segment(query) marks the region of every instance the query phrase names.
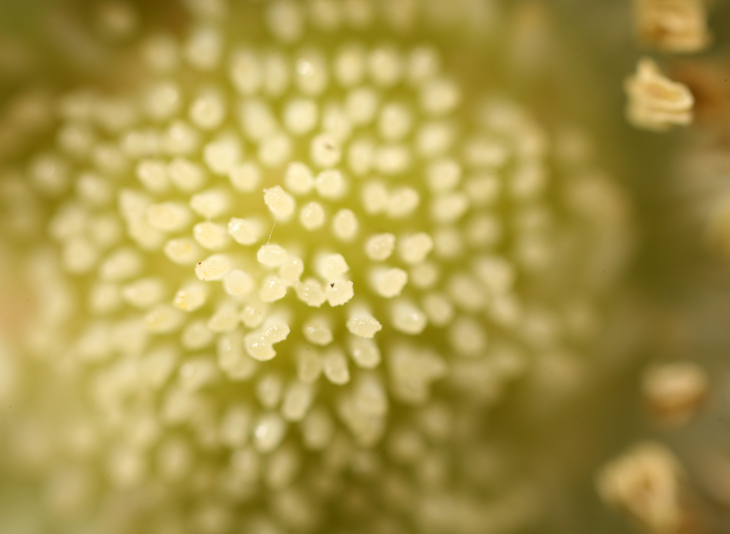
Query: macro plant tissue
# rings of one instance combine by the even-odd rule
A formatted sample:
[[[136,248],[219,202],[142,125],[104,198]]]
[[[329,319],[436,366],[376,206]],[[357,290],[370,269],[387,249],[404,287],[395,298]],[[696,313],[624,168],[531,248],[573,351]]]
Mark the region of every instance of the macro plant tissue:
[[[730,367],[725,352],[730,344],[730,55],[730,6],[719,0],[158,0],[5,0],[0,11],[0,534],[628,533],[691,534],[730,532]]]

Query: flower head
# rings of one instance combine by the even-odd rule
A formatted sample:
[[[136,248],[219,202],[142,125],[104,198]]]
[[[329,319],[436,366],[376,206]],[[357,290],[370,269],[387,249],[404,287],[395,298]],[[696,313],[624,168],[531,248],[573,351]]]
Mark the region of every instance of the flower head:
[[[10,335],[12,360],[20,369],[18,401],[28,407],[9,419],[28,447],[11,448],[14,459],[52,474],[47,495],[53,512],[106,532],[174,529],[195,532],[317,531],[371,520],[364,528],[471,531],[496,519],[515,526],[533,510],[534,495],[516,483],[504,490],[504,506],[482,507],[490,462],[482,448],[482,418],[513,380],[548,361],[573,369],[593,336],[600,312],[600,298],[623,251],[625,215],[621,193],[580,154],[581,137],[552,135],[516,104],[453,76],[438,43],[424,42],[418,30],[440,4],[311,1],[279,1],[226,6],[221,2],[191,2],[191,29],[182,40],[163,34],[146,39],[136,60],[146,69],[132,90],[112,92],[85,87],[54,102],[59,123],[52,140],[15,167],[5,166],[2,193],[10,223],[4,237],[20,268],[8,268],[34,296],[19,335]],[[458,467],[462,453],[478,473]],[[384,21],[395,30],[378,31]]]

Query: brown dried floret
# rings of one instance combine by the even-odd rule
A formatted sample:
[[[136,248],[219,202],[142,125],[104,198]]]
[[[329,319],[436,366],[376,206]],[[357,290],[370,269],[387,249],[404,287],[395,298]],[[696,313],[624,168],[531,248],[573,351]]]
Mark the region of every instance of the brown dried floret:
[[[666,130],[676,125],[687,125],[692,122],[693,114],[694,97],[687,87],[679,83],[674,82],[663,75],[654,61],[648,58],[644,58],[639,61],[635,75],[627,79],[625,83],[625,89],[628,97],[627,118],[634,126],[645,129],[659,131]]]
[[[683,470],[673,453],[660,444],[647,442],[636,446],[623,455],[606,466],[599,475],[597,483],[600,496],[607,503],[625,512],[650,532],[666,534],[681,532],[686,519],[686,514],[683,502]]]
[[[707,27],[707,14],[704,0],[635,0],[635,21],[638,37],[645,43],[655,48],[674,53],[686,53],[699,51],[707,47],[712,39]]]
[[[642,391],[650,409],[655,416],[662,421],[681,424],[690,419],[701,405],[707,393],[708,385],[708,378],[703,368],[691,362],[674,362],[649,367],[644,373],[642,383]]]

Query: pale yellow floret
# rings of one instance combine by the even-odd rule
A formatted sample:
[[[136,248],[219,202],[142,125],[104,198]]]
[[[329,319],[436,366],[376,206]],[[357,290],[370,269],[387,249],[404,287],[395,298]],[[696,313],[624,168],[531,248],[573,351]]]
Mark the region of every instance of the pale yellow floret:
[[[228,170],[228,177],[233,188],[240,192],[251,192],[256,189],[261,180],[261,172],[257,165],[251,162],[247,162],[234,165]]]
[[[318,194],[322,197],[329,200],[335,200],[344,196],[347,191],[347,182],[341,172],[341,171],[334,169],[328,169],[319,173],[315,180],[315,188]]]
[[[257,93],[263,84],[264,80],[264,70],[261,59],[257,53],[249,49],[239,49],[234,51],[229,62],[228,69],[229,75],[234,87],[238,93],[244,96],[251,96]]]
[[[455,319],[449,330],[449,334],[450,342],[456,351],[466,356],[477,357],[484,354],[487,347],[487,337],[481,324],[477,321],[470,317],[462,316]]]
[[[364,208],[367,213],[372,215],[381,213],[387,209],[389,198],[389,192],[385,185],[381,182],[371,180],[362,187],[361,200]]]
[[[466,236],[469,243],[473,248],[483,247],[487,248],[498,242],[502,234],[502,226],[498,218],[493,215],[482,214],[473,217],[467,222],[466,231]]]
[[[238,243],[244,245],[252,245],[262,239],[264,232],[263,223],[257,219],[251,219],[231,218],[227,226],[228,234]]]
[[[449,259],[459,257],[464,251],[464,240],[462,234],[454,226],[446,226],[438,228],[433,234],[434,246],[434,251],[437,256],[444,259]]]
[[[413,286],[423,289],[428,289],[434,286],[440,279],[441,273],[437,263],[432,261],[424,261],[424,262],[411,266],[409,273],[409,280]]]
[[[206,285],[198,283],[190,283],[178,290],[174,297],[173,302],[175,306],[185,311],[193,311],[201,307],[207,300],[209,292]]]
[[[91,288],[88,300],[88,304],[92,312],[98,315],[106,314],[118,309],[121,303],[121,291],[118,285],[109,283],[97,283]]]
[[[306,384],[310,384],[315,383],[320,376],[322,371],[322,361],[318,354],[310,347],[306,347],[306,348],[299,350],[297,354],[297,375],[299,380]]]
[[[315,230],[323,226],[325,222],[325,211],[321,204],[315,201],[311,201],[303,206],[300,211],[299,220],[304,228],[310,231]]]
[[[456,192],[454,193],[446,193],[436,199],[432,202],[430,211],[432,219],[440,223],[452,223],[458,220],[465,214],[469,207],[468,196],[464,193]]]
[[[362,177],[371,171],[374,163],[373,159],[375,151],[375,144],[370,138],[355,138],[349,145],[347,156],[347,162],[348,166],[356,176]]]
[[[344,241],[349,241],[353,239],[357,233],[358,229],[358,223],[357,218],[353,211],[349,209],[340,209],[335,215],[332,220],[332,229],[335,236]]]
[[[204,386],[214,381],[218,374],[218,370],[214,362],[204,358],[194,358],[183,363],[180,368],[178,382],[183,390],[190,392],[198,390]]]
[[[376,342],[371,339],[360,336],[351,338],[348,343],[349,349],[349,353],[357,365],[364,369],[372,369],[378,366],[381,361],[380,351]]]
[[[195,274],[200,280],[205,281],[221,280],[231,269],[231,262],[228,256],[221,254],[215,254],[198,263],[195,267]]]
[[[223,444],[232,449],[239,449],[243,447],[248,443],[253,417],[251,410],[246,405],[232,405],[226,409],[221,419],[220,426],[220,434]]]
[[[179,62],[179,55],[180,53],[178,45],[172,37],[158,34],[147,38],[143,43],[141,49],[141,55],[148,68],[157,73],[163,74],[170,73],[178,68]]]
[[[453,305],[446,295],[439,293],[430,293],[423,297],[423,308],[430,322],[437,326],[445,326],[451,322],[455,313]]]
[[[449,277],[446,290],[452,301],[459,307],[472,312],[477,312],[484,309],[488,299],[488,295],[482,282],[477,278],[468,273],[462,272],[457,272]]]
[[[253,443],[257,451],[264,453],[274,451],[284,437],[286,430],[286,422],[276,413],[271,412],[263,415],[258,418],[254,424],[253,429]]]
[[[280,375],[273,373],[268,373],[259,379],[256,385],[256,389],[255,393],[257,398],[264,408],[269,409],[274,409],[279,403],[282,397],[283,391],[283,381]]]
[[[403,59],[400,53],[392,46],[382,46],[374,49],[368,54],[367,61],[367,69],[370,79],[378,86],[384,88],[392,87],[400,81],[404,73],[403,63]]]
[[[420,195],[415,189],[408,187],[395,188],[390,192],[386,209],[386,213],[390,218],[401,219],[410,216],[416,209],[420,203]]]
[[[365,51],[362,47],[355,45],[349,45],[338,49],[334,56],[333,65],[334,76],[339,84],[344,87],[349,87],[358,85],[362,82],[365,72],[366,64]]]
[[[113,197],[114,192],[111,184],[96,173],[91,172],[87,172],[80,175],[76,183],[76,190],[78,195],[85,203],[97,206],[104,206],[110,203]]]
[[[431,163],[427,169],[427,182],[430,188],[435,192],[439,192],[453,190],[459,184],[462,173],[462,169],[458,162],[451,159],[444,159]]]
[[[456,132],[455,126],[451,121],[445,120],[437,120],[439,121],[426,122],[418,131],[416,137],[416,150],[420,156],[444,156],[453,146],[455,142]]]
[[[288,258],[287,251],[279,245],[267,243],[259,248],[257,252],[257,261],[267,267],[278,267],[283,265]]]
[[[285,0],[275,0],[271,5],[267,11],[267,18],[266,20],[268,28],[276,38],[286,43],[297,41],[301,38],[304,30],[304,14],[300,5],[296,2],[292,2]]]
[[[163,151],[170,155],[177,156],[186,156],[190,155],[199,147],[200,141],[200,135],[197,130],[182,120],[174,120],[164,132],[161,140],[161,144]]]
[[[159,304],[152,309],[145,317],[144,322],[148,331],[158,333],[165,333],[177,330],[181,325],[183,321],[183,316],[180,310],[168,304]]]
[[[418,264],[424,261],[433,248],[433,240],[430,235],[424,232],[419,232],[399,239],[398,250],[400,256],[403,261],[409,264]]]
[[[203,27],[202,26],[193,30],[191,34],[184,44],[183,51],[183,56],[188,63],[195,68],[202,71],[209,71],[217,67],[220,61],[223,50],[223,38],[220,32],[211,27]]]
[[[231,271],[224,276],[223,281],[223,286],[225,291],[232,296],[241,297],[249,294],[254,289],[254,281],[250,275],[244,271],[236,269]]]
[[[287,289],[287,285],[286,281],[277,276],[271,275],[265,278],[261,283],[257,295],[262,302],[269,303],[282,299],[286,295]]]
[[[163,250],[166,256],[174,263],[182,265],[191,264],[199,260],[202,254],[202,250],[198,244],[191,238],[178,238],[167,241],[164,246]]]
[[[203,92],[193,100],[190,106],[189,113],[189,117],[192,123],[202,129],[207,130],[211,130],[220,126],[225,117],[226,111],[224,99],[219,93],[213,90],[208,90]]]
[[[276,186],[264,190],[264,201],[266,205],[272,213],[278,219],[286,220],[292,216],[296,207],[295,199],[281,188],[281,186]]]
[[[120,145],[122,155],[132,159],[139,159],[152,156],[160,153],[161,149],[159,132],[152,129],[143,129],[139,130],[133,130],[123,135]]]
[[[150,159],[140,162],[136,169],[136,175],[145,188],[152,192],[161,193],[167,191],[169,184],[169,180],[167,170],[163,161]]]
[[[226,227],[221,224],[207,221],[194,225],[193,230],[193,237],[202,247],[208,250],[219,250],[225,248],[229,242],[229,236]]]
[[[287,102],[284,112],[283,121],[287,131],[295,135],[302,135],[308,133],[314,129],[317,124],[318,118],[318,107],[316,101],[310,99],[296,98]]]
[[[353,132],[353,125],[348,116],[343,106],[335,103],[330,103],[324,107],[322,115],[322,129],[333,136],[334,139],[340,143],[344,143],[348,141]]]
[[[387,144],[377,148],[374,154],[373,164],[378,172],[390,176],[404,173],[410,166],[412,162],[411,152],[407,146],[403,144]]]
[[[115,281],[126,280],[138,275],[142,268],[142,256],[135,250],[129,247],[125,247],[116,250],[109,255],[100,265],[99,272],[101,279],[109,281]]]
[[[161,121],[172,117],[180,110],[182,99],[180,88],[174,83],[169,81],[164,81],[156,83],[150,87],[145,96],[144,104],[147,115],[154,120]]]
[[[165,294],[165,287],[163,282],[156,278],[149,277],[138,279],[122,287],[122,296],[127,303],[139,308],[146,308],[161,301]]]
[[[319,307],[326,301],[326,295],[321,283],[311,278],[295,284],[295,288],[296,294],[299,300],[312,307]]]
[[[77,158],[82,158],[91,151],[96,140],[96,136],[92,129],[82,123],[76,124],[72,123],[62,128],[58,135],[58,144],[64,152]]]
[[[286,260],[281,265],[278,272],[280,278],[285,281],[289,285],[294,285],[298,283],[304,271],[304,262],[299,258],[292,256],[288,256]]]
[[[381,109],[377,126],[379,135],[386,141],[398,141],[404,138],[410,132],[413,125],[413,118],[411,112],[404,104],[398,103],[388,103]]]
[[[345,100],[344,107],[347,116],[354,126],[365,126],[372,123],[376,115],[379,103],[378,94],[374,89],[366,87],[358,87],[348,93]]]
[[[149,205],[146,210],[146,219],[148,224],[158,230],[165,232],[174,232],[182,230],[187,227],[191,219],[191,215],[189,210],[184,204],[177,202],[163,202]]]
[[[334,307],[343,305],[350,301],[354,295],[353,281],[347,281],[341,280],[339,281],[331,282],[325,286],[325,291],[324,291],[327,302]]]
[[[222,370],[234,381],[247,380],[256,370],[257,363],[245,353],[243,338],[240,332],[232,332],[234,333],[224,334],[219,336],[216,346],[217,361]],[[245,322],[242,316],[242,322]]]
[[[313,48],[307,48],[298,53],[295,61],[294,78],[294,83],[301,93],[308,96],[318,96],[327,88],[329,81],[327,62],[322,52]]]
[[[370,280],[373,290],[379,295],[386,298],[392,298],[400,295],[403,289],[406,285],[408,281],[408,275],[403,269],[395,268],[377,268],[372,270]]]
[[[182,346],[189,350],[199,350],[208,346],[215,340],[215,334],[208,326],[204,320],[195,320],[188,323],[183,329],[180,339]]]
[[[344,14],[344,4],[335,0],[310,0],[308,5],[309,19],[314,27],[319,30],[326,32],[332,32],[340,29],[343,22]]]
[[[192,470],[195,460],[189,444],[181,438],[177,437],[172,437],[163,441],[157,455],[157,462],[158,468],[162,477],[172,482],[177,482],[184,479]]]
[[[333,348],[334,349],[328,349],[322,356],[322,370],[325,377],[331,382],[336,385],[342,385],[347,384],[350,380],[350,375],[346,357],[341,350]]]
[[[273,112],[268,104],[264,100],[257,98],[244,99],[240,106],[239,113],[239,118],[242,129],[246,136],[253,141],[259,142],[268,137],[272,136],[276,133],[278,128],[277,121]]]
[[[264,166],[271,167],[280,167],[288,161],[292,150],[292,144],[291,140],[286,134],[279,132],[263,139],[259,145],[258,158]]]
[[[298,381],[293,381],[287,388],[283,399],[281,411],[284,418],[290,422],[298,422],[302,420],[309,410],[313,399],[313,393],[312,388],[309,384]]]
[[[446,366],[442,359],[429,350],[418,350],[408,345],[398,345],[393,349],[389,363],[389,368],[391,372],[391,384],[395,396],[405,402],[413,404],[423,404],[429,396],[429,389],[432,382],[442,377],[446,370]]]
[[[205,171],[197,164],[185,158],[179,157],[173,159],[167,166],[168,175],[171,182],[180,190],[186,192],[193,192],[199,190],[204,184],[206,180]]]
[[[364,338],[371,338],[383,328],[380,322],[365,311],[358,310],[352,313],[346,324],[348,330],[355,335]]]
[[[99,260],[99,253],[92,243],[82,237],[73,237],[64,243],[62,254],[62,261],[63,267],[69,272],[79,274],[90,271]]]
[[[250,356],[257,360],[262,361],[269,360],[276,356],[276,352],[273,348],[274,344],[279,343],[285,340],[290,332],[289,326],[279,318],[272,316],[262,328],[248,334],[244,338],[244,343],[246,350]]]
[[[204,145],[203,150],[203,160],[209,169],[216,174],[221,175],[228,175],[233,184],[232,176],[234,171],[240,169],[240,164],[243,154],[242,143],[236,136],[229,134],[225,134]],[[236,176],[240,184],[246,182],[240,176]]]
[[[421,92],[420,105],[427,114],[439,116],[451,112],[459,105],[461,97],[459,90],[455,83],[451,80],[446,78],[436,78],[425,83]]]
[[[287,190],[292,193],[298,195],[304,195],[310,192],[314,185],[314,178],[311,171],[307,165],[301,162],[292,162],[287,168],[284,179],[284,184]]]
[[[310,147],[310,157],[313,163],[319,167],[331,167],[339,163],[341,156],[341,149],[339,144],[332,135],[326,133],[322,133],[313,138]]]
[[[206,219],[210,219],[218,217],[226,213],[230,208],[230,201],[228,196],[225,191],[217,189],[203,191],[196,194],[191,197],[189,204],[191,209],[198,214]]]
[[[207,323],[208,328],[215,333],[233,332],[239,324],[239,312],[235,305],[227,302],[219,306],[217,310],[212,314]]]
[[[434,77],[439,73],[441,66],[441,59],[437,50],[429,46],[421,46],[412,50],[408,58],[407,71],[408,82],[416,86]]]
[[[324,346],[330,344],[333,340],[333,333],[328,320],[322,316],[316,316],[306,321],[303,326],[303,335],[308,341],[316,345]]]
[[[375,261],[383,261],[389,258],[394,250],[396,243],[396,239],[394,235],[390,233],[384,233],[371,236],[365,243],[365,254],[371,259]]]
[[[344,257],[338,253],[332,253],[330,254],[321,254],[315,261],[315,265],[317,272],[325,282],[328,282],[340,279],[343,275],[349,271],[349,267]]]
[[[406,300],[396,300],[390,305],[391,322],[392,326],[397,330],[404,333],[412,335],[420,334],[427,327],[427,318],[424,312],[412,303]]]

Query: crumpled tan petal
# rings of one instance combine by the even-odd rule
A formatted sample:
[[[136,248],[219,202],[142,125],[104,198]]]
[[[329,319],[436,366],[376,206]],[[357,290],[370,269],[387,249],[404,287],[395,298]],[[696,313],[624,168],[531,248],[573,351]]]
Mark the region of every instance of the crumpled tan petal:
[[[625,81],[625,88],[628,98],[627,117],[630,123],[639,128],[657,131],[663,131],[677,125],[687,125],[692,122],[693,116],[694,97],[688,88],[683,84],[671,81],[662,74],[654,61],[644,57],[639,62],[636,73]]]
[[[707,15],[705,0],[635,0],[635,18],[636,28],[639,38],[648,45],[668,52],[681,53],[687,53],[699,51],[707,47],[711,41],[711,35],[707,27]]]

